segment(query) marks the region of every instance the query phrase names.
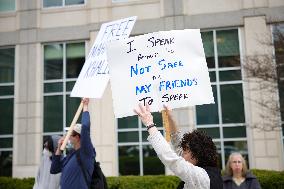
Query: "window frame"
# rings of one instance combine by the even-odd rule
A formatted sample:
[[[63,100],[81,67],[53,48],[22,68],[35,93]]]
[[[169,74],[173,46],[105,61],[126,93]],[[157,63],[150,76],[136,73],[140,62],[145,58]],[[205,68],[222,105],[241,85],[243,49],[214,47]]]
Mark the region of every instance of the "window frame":
[[[205,124],[197,125],[197,112],[195,107],[194,109],[195,121],[194,123],[197,129],[212,128],[219,128],[219,138],[213,138],[213,143],[220,143],[221,154],[221,168],[224,169],[226,164],[225,142],[246,142],[248,157],[249,155],[249,149],[247,135],[247,128],[245,128],[246,132],[246,137],[224,138],[224,128],[236,127],[241,126],[246,127],[246,108],[244,96],[245,96],[244,85],[244,77],[242,67],[243,61],[242,56],[243,58],[242,46],[241,29],[234,27],[228,27],[230,28],[211,29],[205,30],[201,30],[201,32],[212,32],[213,38],[214,58],[215,68],[208,68],[209,73],[214,71],[215,77],[215,81],[210,81],[212,86],[216,87],[217,94],[216,98],[218,102],[217,106],[218,110],[218,115],[219,123],[215,124]],[[241,84],[242,91],[243,95],[243,103],[244,123],[223,123],[222,107],[221,86],[228,85],[238,85]],[[238,33],[239,54],[240,60],[240,65],[231,67],[219,67],[218,61],[217,35],[217,31],[224,31],[233,30],[236,29]],[[220,71],[231,71],[234,70],[241,70],[241,80],[225,81],[220,81]]]
[[[13,13],[17,11],[17,0],[12,0],[14,1],[14,5],[15,5],[13,10],[10,10],[0,11],[0,14]]]
[[[283,30],[281,30],[282,35],[284,36],[284,22],[282,22],[275,24],[271,24],[270,27],[272,39],[273,47],[273,64],[277,66],[278,63],[276,59],[276,55],[275,40],[274,31],[277,26],[281,25],[283,28]],[[279,112],[280,122],[280,126],[279,124],[281,131],[281,138],[283,149],[284,151],[284,118],[282,121],[282,117],[281,112]],[[280,88],[279,84],[277,84],[278,90],[278,101],[280,109],[284,107],[282,107],[281,106],[279,90]],[[280,62],[281,65],[284,69],[284,62]],[[284,78],[280,77],[280,79],[279,80],[284,82]]]
[[[63,113],[62,125],[62,129],[61,131],[51,132],[45,132],[44,129],[44,116],[42,120],[43,132],[43,136],[52,135],[61,135],[65,133],[65,127],[69,127],[69,125],[66,125],[67,111],[67,107],[66,109],[67,103],[67,95],[71,95],[71,91],[67,91],[67,86],[68,82],[76,82],[78,78],[67,78],[67,72],[66,74],[67,64],[67,51],[66,49],[68,44],[77,43],[84,43],[85,52],[85,56],[84,57],[86,62],[87,52],[87,48],[88,42],[85,40],[77,40],[73,41],[61,41],[57,42],[43,43],[42,46],[42,70],[43,68],[42,81],[43,81],[42,90],[43,98],[47,96],[62,96],[63,101],[62,105]],[[45,67],[44,47],[47,45],[51,45],[54,44],[62,44],[63,58],[62,56],[63,61],[62,72],[62,79],[47,79],[47,81],[44,77],[45,73],[45,71],[44,67]],[[45,92],[44,85],[50,83],[62,83],[62,90],[57,92]],[[45,115],[44,112],[44,102],[43,105],[43,115]]]
[[[146,127],[144,126],[143,125],[141,120],[137,117],[137,128],[117,128],[119,127],[118,123],[118,119],[116,119],[116,135],[118,136],[119,132],[128,132],[137,131],[138,133],[139,138],[138,139],[136,142],[119,142],[118,137],[116,142],[117,146],[117,159],[118,171],[117,175],[119,175],[119,147],[124,146],[138,146],[139,150],[139,167],[140,171],[139,172],[139,176],[144,176],[144,161],[143,146],[145,146],[152,145],[147,141],[143,141],[143,132],[148,132]],[[165,133],[164,131],[164,127],[162,126],[157,126],[157,129],[162,132]],[[164,173],[166,173],[166,168],[164,165]],[[161,114],[160,116],[162,116]]]
[[[14,127],[14,106],[15,100],[14,102],[15,97],[15,81],[16,65],[16,46],[2,46],[4,47],[0,47],[0,51],[2,49],[9,49],[13,48],[14,50],[14,78],[13,80],[14,82],[10,82],[0,83],[0,86],[13,86],[14,90],[13,91],[13,95],[1,95],[0,97],[1,101],[3,99],[13,99],[13,122],[12,127]],[[7,138],[8,139],[12,139],[12,147],[2,148],[0,146],[0,152],[11,152],[13,159],[13,149],[14,143],[13,145],[14,132],[10,133],[12,134],[0,134],[0,139],[3,139]],[[12,162],[11,173],[13,173],[13,168],[12,170],[13,164]],[[12,128],[13,130],[15,129],[13,128]],[[10,176],[12,176],[11,174]]]
[[[81,7],[86,6],[87,2],[87,0],[84,0],[84,3],[82,4],[76,4],[70,5],[66,5],[66,0],[59,0],[62,2],[61,5],[57,6],[51,6],[45,7],[44,4],[44,0],[41,0],[42,6],[41,5],[42,9],[53,9],[66,8],[77,7]]]

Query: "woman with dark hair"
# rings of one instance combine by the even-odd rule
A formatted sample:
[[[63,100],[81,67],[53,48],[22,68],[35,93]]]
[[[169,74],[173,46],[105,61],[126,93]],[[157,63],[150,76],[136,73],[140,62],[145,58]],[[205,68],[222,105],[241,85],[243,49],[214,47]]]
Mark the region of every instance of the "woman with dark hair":
[[[223,183],[224,189],[261,189],[261,187],[257,179],[252,173],[248,171],[247,165],[245,160],[241,154],[237,152],[235,152],[231,154],[230,155],[227,162],[225,171],[225,175],[223,178]]]
[[[140,118],[143,123],[147,128],[149,135],[148,140],[152,145],[158,156],[165,166],[166,166],[177,176],[182,180],[177,189],[222,189],[222,179],[220,171],[217,167],[217,154],[216,147],[213,142],[212,139],[203,132],[195,129],[193,132],[189,132],[183,135],[181,133],[177,128],[175,122],[173,121],[171,113],[167,107],[165,107],[168,114],[172,144],[175,150],[174,152],[170,146],[156,127],[153,121],[153,116],[152,116],[148,105],[144,106],[139,103],[139,107],[133,110]]]

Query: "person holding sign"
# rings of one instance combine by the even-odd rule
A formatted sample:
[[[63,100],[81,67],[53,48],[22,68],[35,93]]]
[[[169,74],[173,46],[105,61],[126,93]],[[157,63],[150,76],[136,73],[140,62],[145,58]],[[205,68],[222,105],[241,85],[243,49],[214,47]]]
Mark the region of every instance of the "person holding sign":
[[[172,134],[172,141],[176,151],[172,150],[170,146],[156,127],[153,121],[153,117],[150,111],[149,105],[144,106],[140,103],[138,107],[133,110],[140,118],[144,125],[146,126],[149,133],[148,140],[152,145],[158,156],[165,166],[166,166],[177,176],[182,180],[177,189],[222,189],[223,187],[221,173],[217,166],[217,154],[216,147],[213,142],[212,139],[203,132],[196,130],[187,133],[182,136],[178,130],[168,108],[166,106],[166,110],[169,116],[169,127]],[[181,156],[177,155],[182,152]]]
[[[60,148],[64,140],[63,136],[58,142],[58,147],[56,152],[53,158],[52,157],[52,162],[50,171],[52,174],[56,174],[62,172],[60,183],[62,189],[87,189],[91,182],[91,178],[94,168],[94,160],[96,153],[92,144],[90,136],[90,116],[88,111],[88,107],[89,99],[87,98],[82,98],[83,107],[83,111],[81,124],[76,124],[72,133],[70,137],[70,141],[73,146],[74,150],[69,153],[64,159],[62,156],[62,152]],[[77,157],[80,157],[82,165],[87,173],[85,176],[82,171]]]

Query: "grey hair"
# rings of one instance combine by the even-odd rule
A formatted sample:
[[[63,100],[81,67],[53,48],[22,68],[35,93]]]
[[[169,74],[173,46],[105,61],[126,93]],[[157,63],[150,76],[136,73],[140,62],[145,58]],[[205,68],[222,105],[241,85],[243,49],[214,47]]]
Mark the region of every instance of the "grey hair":
[[[233,172],[231,166],[230,167],[231,163],[231,160],[233,156],[237,156],[237,155],[241,157],[242,163],[242,176],[245,177],[247,173],[248,169],[246,161],[242,155],[242,154],[238,152],[234,152],[232,153],[231,153],[228,159],[225,170],[225,174],[231,176],[233,176]]]

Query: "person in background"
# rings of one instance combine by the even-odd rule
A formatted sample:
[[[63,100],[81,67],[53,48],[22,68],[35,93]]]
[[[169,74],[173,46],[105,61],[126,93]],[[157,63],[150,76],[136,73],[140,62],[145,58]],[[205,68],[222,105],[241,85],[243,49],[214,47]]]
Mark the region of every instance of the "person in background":
[[[187,132],[182,136],[175,123],[169,110],[169,108],[165,107],[168,114],[172,144],[176,151],[172,150],[170,146],[156,127],[153,121],[153,116],[152,116],[148,105],[144,106],[141,103],[134,111],[140,118],[149,133],[148,140],[151,144],[156,152],[159,158],[163,163],[167,167],[177,176],[182,180],[177,189],[223,189],[221,173],[217,166],[217,154],[216,147],[211,138],[201,131],[195,130],[192,132]]]
[[[88,189],[91,183],[91,179],[94,168],[94,160],[96,153],[91,141],[90,134],[90,116],[88,111],[88,107],[89,99],[87,98],[82,98],[83,107],[83,111],[81,124],[77,124],[75,125],[69,140],[73,146],[74,150],[70,152],[67,156],[63,158],[60,148],[64,140],[63,136],[58,142],[58,148],[55,154],[52,159],[52,162],[50,171],[52,174],[56,174],[62,172],[60,183],[61,189]],[[84,173],[82,168],[84,168]]]
[[[235,152],[231,154],[230,155],[226,165],[225,174],[223,177],[223,188],[226,189],[261,189],[260,183],[258,181],[256,177],[252,173],[248,171],[247,165],[245,160],[241,154],[237,152]]]
[[[52,136],[47,136],[46,140],[44,142],[44,146],[42,154],[41,162],[39,166],[39,167],[33,188],[34,189],[59,189],[60,179],[61,174],[50,174],[50,169],[52,161],[52,156],[55,152],[57,149],[57,144],[60,137],[59,135],[54,135]]]

